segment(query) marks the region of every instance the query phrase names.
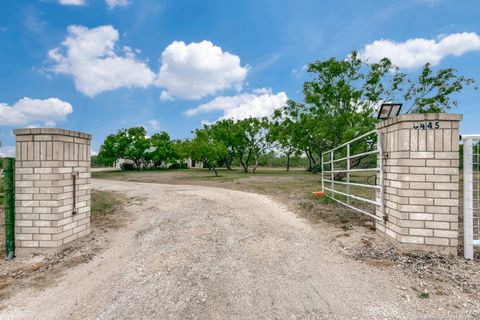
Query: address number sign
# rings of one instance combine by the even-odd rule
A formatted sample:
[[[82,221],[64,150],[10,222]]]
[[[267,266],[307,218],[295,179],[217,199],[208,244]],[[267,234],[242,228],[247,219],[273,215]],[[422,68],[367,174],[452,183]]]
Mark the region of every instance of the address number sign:
[[[440,128],[440,122],[436,121],[437,122],[424,122],[420,123],[414,122],[413,124],[413,128],[416,129],[426,130],[431,129],[435,130]]]

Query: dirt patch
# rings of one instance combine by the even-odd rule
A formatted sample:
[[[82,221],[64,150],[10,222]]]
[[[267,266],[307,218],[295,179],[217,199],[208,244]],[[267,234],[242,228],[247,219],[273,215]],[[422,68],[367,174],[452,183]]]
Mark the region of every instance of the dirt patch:
[[[131,203],[135,199],[128,199],[117,193],[106,191],[100,191],[92,190],[92,202],[91,233],[85,237],[69,244],[59,249],[52,254],[34,253],[27,256],[19,257],[11,261],[0,260],[0,311],[2,307],[1,303],[6,299],[24,288],[32,287],[40,290],[44,289],[48,286],[56,283],[63,274],[65,270],[90,261],[107,247],[109,243],[109,232],[124,225],[130,218],[123,209],[124,205]],[[1,247],[3,255],[5,247]]]

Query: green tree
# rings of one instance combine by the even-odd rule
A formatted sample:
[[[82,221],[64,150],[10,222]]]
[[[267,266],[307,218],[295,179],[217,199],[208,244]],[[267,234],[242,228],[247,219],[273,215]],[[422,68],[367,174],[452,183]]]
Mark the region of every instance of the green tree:
[[[98,160],[105,165],[110,166],[115,166],[117,161],[123,157],[123,154],[119,144],[117,134],[109,134],[101,146],[98,156]]]
[[[184,148],[188,150],[188,154],[193,161],[202,161],[205,166],[212,170],[215,174],[215,176],[218,176],[218,171],[216,170],[216,166],[219,161],[223,160],[227,152],[225,145],[221,142],[214,139],[211,132],[207,129],[203,129],[199,129],[195,131],[195,137],[190,141],[184,141],[183,149]]]
[[[232,170],[232,163],[235,157],[237,147],[242,137],[242,133],[239,129],[235,122],[231,119],[223,119],[203,128],[211,132],[212,136],[215,140],[220,141],[225,145],[227,152],[223,161],[227,169],[228,170]]]
[[[458,75],[454,68],[449,68],[441,69],[434,73],[429,62],[423,68],[416,81],[411,80],[407,80],[408,87],[403,97],[405,101],[411,102],[406,112],[410,114],[425,113],[438,113],[447,112],[453,106],[458,106],[458,101],[453,99],[452,95],[461,91],[467,86],[472,85],[476,82],[473,79]]]
[[[155,134],[151,136],[150,141],[150,148],[147,154],[147,158],[152,161],[154,166],[157,167],[162,164],[172,162],[179,159],[175,151],[173,142],[171,140],[169,135],[165,132],[161,132]]]
[[[146,135],[146,130],[142,127],[134,127],[132,128],[119,130],[116,134],[109,134],[100,148],[99,159],[102,163],[109,165],[113,165],[120,159],[128,159],[132,161],[137,169],[141,167],[145,163],[147,155],[147,150],[150,146],[150,142]]]
[[[269,124],[269,138],[275,146],[275,148],[285,155],[286,161],[285,167],[288,172],[290,169],[290,163],[291,157],[297,155],[297,156],[301,154],[301,150],[296,147],[295,141],[296,137],[294,136],[296,123],[290,118],[286,118],[282,119],[280,111],[276,110],[274,113],[273,120]]]
[[[270,144],[268,126],[266,119],[261,120],[251,117],[236,122],[235,125],[237,126],[235,138],[235,157],[242,167],[245,173],[249,172],[249,167],[253,164],[254,166],[251,172],[255,172],[258,165],[258,158],[269,148]]]
[[[147,150],[150,146],[150,142],[147,136],[146,130],[141,126],[139,127],[135,127],[120,131],[119,138],[121,142],[120,144],[125,147],[124,152],[124,158],[133,161],[137,169],[141,168],[142,164],[145,164]]]

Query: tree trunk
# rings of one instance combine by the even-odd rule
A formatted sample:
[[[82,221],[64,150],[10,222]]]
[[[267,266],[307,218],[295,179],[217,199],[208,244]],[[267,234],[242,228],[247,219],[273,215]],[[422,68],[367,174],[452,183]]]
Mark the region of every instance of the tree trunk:
[[[256,159],[254,168],[253,168],[252,172],[255,173],[258,166],[258,160]]]
[[[304,153],[308,156],[307,157],[309,163],[308,167],[308,171],[311,171],[312,167],[312,164],[311,159],[308,154],[307,152]]]
[[[218,177],[218,172],[215,167],[216,166],[214,166],[208,162],[204,160],[203,162],[205,166],[206,165],[208,167],[209,171],[212,171],[213,170],[216,177]]]
[[[306,154],[309,160],[309,171],[313,173],[311,174],[315,174],[316,172],[316,167],[315,169],[316,163],[316,162],[310,150],[306,150]]]
[[[230,155],[226,155],[224,159],[225,167],[226,165],[227,170],[231,171],[232,169],[231,165],[232,161],[232,156]]]
[[[240,160],[240,163],[243,169],[244,173],[248,173],[248,163],[246,163],[242,160]]]
[[[286,171],[288,172],[290,169],[290,159],[291,153],[289,152],[286,154],[287,158]]]

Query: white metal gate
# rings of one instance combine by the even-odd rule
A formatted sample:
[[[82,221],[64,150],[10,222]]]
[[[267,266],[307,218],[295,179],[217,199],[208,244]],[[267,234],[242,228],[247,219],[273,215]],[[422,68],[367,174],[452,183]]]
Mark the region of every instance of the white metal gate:
[[[322,192],[327,196],[335,201],[340,203],[351,209],[355,210],[377,220],[382,221],[384,217],[384,177],[382,155],[382,150],[381,135],[377,130],[373,130],[347,142],[331,150],[322,153]],[[376,167],[364,168],[351,168],[353,160],[358,160],[370,155],[376,155]],[[354,175],[364,172],[375,172],[375,184],[364,183],[352,182],[352,172]],[[373,200],[352,193],[351,187],[375,189],[375,196]],[[360,201],[360,203],[374,205],[374,210],[370,211],[353,203],[355,201]],[[341,173],[345,174],[345,181],[335,180],[336,173]],[[355,146],[359,146],[365,148],[357,153]],[[338,190],[337,185],[345,186],[343,191]]]
[[[464,187],[463,191],[464,207],[464,255],[466,259],[473,259],[474,255],[474,247],[480,246],[480,135],[462,135],[463,145],[463,163]]]

